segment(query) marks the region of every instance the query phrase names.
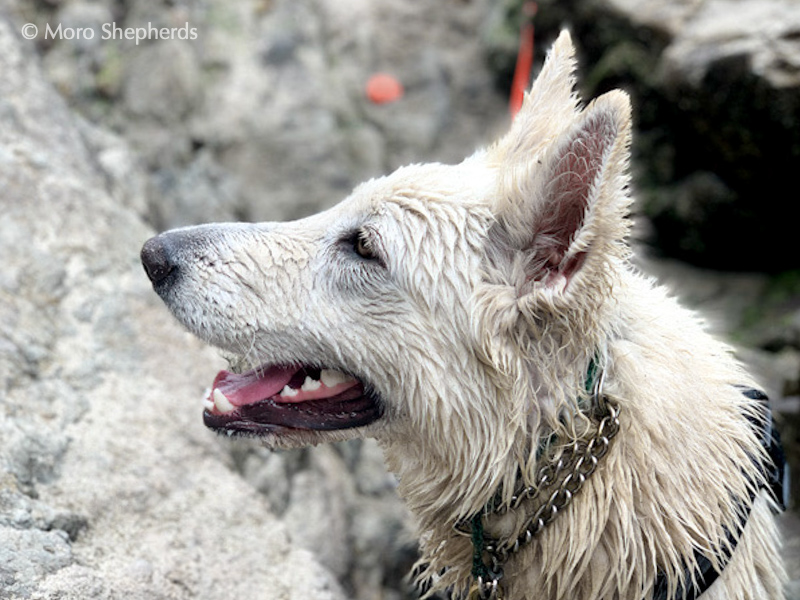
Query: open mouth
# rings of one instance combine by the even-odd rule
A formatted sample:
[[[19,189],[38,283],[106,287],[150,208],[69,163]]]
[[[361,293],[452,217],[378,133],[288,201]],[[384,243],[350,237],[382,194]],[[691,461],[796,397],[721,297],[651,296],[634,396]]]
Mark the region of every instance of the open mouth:
[[[264,366],[239,374],[222,370],[216,377],[212,387],[205,399],[204,423],[214,430],[253,435],[284,432],[288,430],[331,431],[366,426],[381,417],[381,405],[360,380],[335,370],[314,368],[309,366]]]

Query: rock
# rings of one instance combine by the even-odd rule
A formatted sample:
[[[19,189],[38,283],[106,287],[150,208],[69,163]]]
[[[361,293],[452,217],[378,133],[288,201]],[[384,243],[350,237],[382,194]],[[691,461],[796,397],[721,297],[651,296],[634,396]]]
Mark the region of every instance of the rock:
[[[127,64],[127,71],[123,78],[122,93],[122,105],[136,123],[138,117],[144,117],[153,124],[164,123],[178,123],[186,117],[200,97],[200,73],[193,49],[187,41],[169,39],[156,44],[144,46],[136,52]],[[160,65],[160,69],[153,69],[153,64]]]
[[[314,549],[321,562],[341,579],[350,570],[352,557],[348,543],[349,525],[347,515],[347,508],[352,499],[352,481],[341,458],[332,447],[326,446],[306,455],[311,467],[298,472],[293,477],[286,510],[283,514],[283,518],[298,543],[308,549]]]
[[[185,226],[200,222],[227,221],[232,219],[239,203],[239,181],[215,159],[212,152],[206,149],[201,149],[194,153],[189,164],[183,169],[166,169],[155,171],[150,180],[153,198],[149,205],[148,219],[155,224],[169,223],[174,226]]]
[[[386,472],[381,451],[374,440],[363,440],[311,449],[282,452],[272,452],[245,442],[239,442],[233,445],[233,460],[242,476],[269,500],[271,509],[281,516],[296,543],[303,548],[313,552],[322,564],[338,575],[339,579],[354,598],[416,598],[406,578],[418,556],[409,513],[396,494],[396,479]]]
[[[792,243],[794,223],[784,218],[786,191],[794,187],[793,173],[800,155],[800,6],[793,0],[681,0],[666,3],[659,0],[604,0],[597,2],[541,0],[536,18],[537,38],[544,48],[566,22],[579,42],[587,98],[619,85],[633,93],[637,128],[635,151],[638,195],[645,213],[654,223],[652,243],[665,254],[708,268],[777,272],[798,268]],[[497,4],[488,42],[491,57],[507,84],[516,47],[508,42],[519,28],[521,1]]]
[[[138,263],[138,247],[153,232],[141,219],[141,189],[120,193],[128,182],[141,181],[123,143],[80,123],[43,77],[29,45],[20,46],[16,28],[0,18],[0,190],[0,250],[4,266],[0,284],[0,411],[0,598],[112,599],[277,597],[339,599],[344,597],[334,577],[309,554],[292,543],[284,525],[271,512],[263,497],[230,469],[226,451],[202,428],[197,407],[185,406],[186,398],[200,398],[203,380],[219,360],[174,324],[151,291]]]
[[[698,173],[712,173],[722,184],[721,193],[709,188],[694,188],[689,198],[707,214],[703,222],[684,218],[681,210],[650,209],[658,235],[658,244],[669,253],[707,266],[740,270],[748,269],[774,272],[797,267],[790,241],[793,229],[788,220],[775,217],[783,212],[785,192],[793,183],[792,169],[800,157],[800,41],[800,6],[790,0],[757,0],[745,3],[730,1],[706,1],[672,22],[669,33],[673,37],[660,61],[657,85],[666,104],[664,116],[675,115],[669,124],[668,142],[674,147],[674,170],[671,177],[680,183],[691,180]],[[679,190],[675,198],[679,201],[685,190]],[[648,18],[641,22],[655,26]],[[759,243],[769,238],[770,244]]]
[[[116,203],[133,211],[144,220],[152,220],[153,209],[149,204],[149,191],[150,181],[143,170],[140,157],[131,150],[130,146],[119,137],[100,127],[76,115],[75,122],[88,149],[94,158],[103,177],[106,191]]]
[[[40,580],[49,573],[56,572],[70,564],[73,558],[66,536],[63,532],[50,532],[39,530],[18,530],[11,527],[3,527],[0,531],[0,576],[0,591],[6,599],[6,593],[22,591],[24,595],[28,590],[19,582]]]
[[[50,10],[51,18],[27,14],[41,24],[62,22],[96,31],[94,40],[40,40],[48,73],[72,104],[92,121],[118,131],[135,147],[151,176],[151,221],[161,229],[212,219],[280,220],[304,215],[339,201],[358,182],[414,160],[461,160],[507,118],[503,98],[494,93],[476,34],[491,5],[483,0],[452,6],[435,4],[412,7],[399,0],[380,4],[318,0],[236,4],[213,0],[202,9],[177,6],[165,1],[129,0],[121,11],[108,0],[101,2],[69,2]],[[119,27],[195,27],[196,40],[101,40],[104,25],[112,22]],[[378,71],[390,71],[406,89],[405,97],[390,106],[372,106],[363,91],[369,76]]]
[[[728,0],[704,1],[690,13],[687,12],[670,27],[675,38],[664,56],[665,78],[676,77],[698,87],[716,64],[731,57],[747,56],[750,70],[776,88],[800,86],[800,41],[798,37],[800,22],[800,6],[788,0],[755,0],[745,3]],[[655,24],[655,20],[646,17],[642,21]]]

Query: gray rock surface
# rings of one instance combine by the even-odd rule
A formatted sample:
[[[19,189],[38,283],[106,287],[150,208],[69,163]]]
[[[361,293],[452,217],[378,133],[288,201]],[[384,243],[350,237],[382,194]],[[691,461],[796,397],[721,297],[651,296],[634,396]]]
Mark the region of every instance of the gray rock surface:
[[[129,0],[123,3],[74,0],[55,3],[50,10],[32,11],[20,1],[17,13],[44,28],[48,22],[96,30],[95,40],[38,40],[43,49],[46,72],[72,103],[93,120],[120,132],[134,146],[152,175],[151,219],[161,228],[214,219],[275,220],[300,216],[339,201],[358,182],[414,160],[461,160],[506,119],[505,100],[492,90],[490,74],[482,59],[479,35],[491,3],[483,0],[452,5],[433,3],[410,4],[401,0],[384,2],[316,0],[239,3],[209,0],[189,5],[159,0]],[[197,39],[141,42],[102,40],[102,24],[114,21],[120,28],[151,24],[156,27],[192,26]],[[398,76],[407,91],[400,103],[374,107],[364,95],[366,79],[379,70]]]
[[[138,247],[152,233],[120,193],[131,174],[115,172],[124,145],[117,141],[98,150],[99,136],[87,143],[85,130],[45,80],[30,49],[23,49],[12,26],[0,19],[0,210],[0,253],[4,263],[0,280],[0,410],[0,598],[129,599],[178,598],[319,598],[335,600],[345,597],[333,577],[311,554],[291,542],[285,526],[271,512],[267,501],[231,469],[227,455],[199,423],[198,406],[186,403],[203,392],[198,384],[218,360],[173,324],[150,291],[137,260]]]

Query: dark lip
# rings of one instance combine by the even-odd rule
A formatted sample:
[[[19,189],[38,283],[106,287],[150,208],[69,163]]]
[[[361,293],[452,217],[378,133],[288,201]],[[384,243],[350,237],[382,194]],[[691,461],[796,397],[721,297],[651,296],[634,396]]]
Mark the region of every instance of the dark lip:
[[[266,399],[250,405],[243,406],[230,413],[220,414],[205,410],[203,414],[204,424],[215,431],[254,436],[294,431],[335,431],[367,426],[383,416],[382,404],[376,394],[360,384],[331,398],[292,403],[276,402],[271,399]]]

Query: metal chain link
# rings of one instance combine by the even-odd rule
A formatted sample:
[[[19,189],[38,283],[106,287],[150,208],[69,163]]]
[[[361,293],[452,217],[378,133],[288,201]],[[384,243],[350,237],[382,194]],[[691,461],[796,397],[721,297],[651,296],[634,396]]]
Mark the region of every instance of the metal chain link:
[[[503,514],[511,508],[517,508],[525,499],[534,500],[540,496],[543,490],[553,487],[563,473],[567,472],[546,500],[534,513],[521,533],[512,541],[502,544],[493,540],[484,547],[491,560],[491,572],[497,572],[512,553],[518,551],[521,546],[528,543],[556,518],[560,511],[568,507],[575,495],[579,493],[586,481],[595,471],[600,461],[607,453],[612,440],[619,431],[619,408],[606,398],[606,403],[608,414],[602,418],[593,437],[587,441],[576,441],[561,452],[557,459],[541,469],[535,486],[529,486],[513,497],[510,504],[494,510],[494,514]]]
[[[491,581],[484,581],[482,577],[478,577],[477,580],[468,593],[467,600],[503,600],[503,595],[502,590],[499,585],[499,578],[492,579]]]
[[[596,431],[589,440],[577,440],[559,451],[538,473],[535,484],[521,488],[512,497],[509,503],[495,506],[487,505],[483,515],[497,514],[501,515],[519,507],[526,500],[533,501],[540,497],[544,490],[555,488],[529,520],[528,524],[516,538],[503,544],[490,538],[484,548],[490,562],[486,566],[492,578],[488,580],[478,577],[468,593],[467,600],[502,600],[503,594],[499,583],[503,576],[503,565],[510,555],[518,551],[521,546],[529,543],[570,504],[575,495],[579,493],[586,481],[595,471],[600,461],[608,452],[611,442],[620,430],[618,405],[602,393],[605,372],[601,372],[600,376],[593,389],[593,405],[595,416],[599,421]],[[456,523],[455,528],[459,533],[469,535],[470,521]]]

